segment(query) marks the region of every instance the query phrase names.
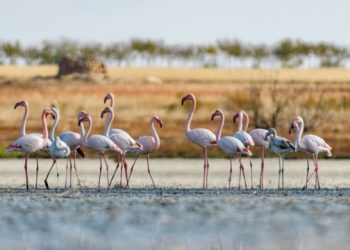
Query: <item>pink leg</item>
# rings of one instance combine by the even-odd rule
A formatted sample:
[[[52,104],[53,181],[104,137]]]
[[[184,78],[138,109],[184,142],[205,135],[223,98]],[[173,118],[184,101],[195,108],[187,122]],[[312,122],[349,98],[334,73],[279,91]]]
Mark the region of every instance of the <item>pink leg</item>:
[[[307,152],[307,166],[306,181],[305,188],[303,189],[307,189],[307,185],[309,176],[309,155]]]
[[[38,177],[39,167],[38,157],[38,153],[36,153],[36,165],[37,163],[36,170],[36,183],[35,188],[37,188]]]
[[[127,181],[126,188],[129,188],[129,184],[133,170],[137,160],[139,156],[139,155],[140,154],[136,155],[134,162],[131,168],[129,176]]]
[[[120,165],[120,162],[118,162],[118,163],[113,174],[109,184],[109,187],[107,188],[110,188],[111,184],[118,169]]]
[[[203,148],[203,163],[204,161],[203,170],[203,189],[205,189],[206,172],[206,165],[205,152],[205,148]]]
[[[49,189],[49,186],[47,180],[52,169],[56,163],[56,159],[53,159],[53,161],[52,165],[49,170],[49,172],[48,172],[44,181],[46,188]]]
[[[126,183],[128,179],[128,165],[126,161],[125,156],[122,156],[122,159],[124,166],[125,173]]]
[[[72,172],[73,166],[71,157],[69,156],[70,170],[70,181],[69,188],[72,188]]]
[[[154,185],[154,181],[151,174],[149,164],[149,155],[147,155],[147,163],[148,173],[152,181],[153,187],[156,188],[155,183]]]
[[[316,187],[314,188],[320,189],[319,179],[318,170],[319,167],[318,162],[318,156],[316,153],[315,157],[316,163],[316,167],[315,171],[316,175],[315,180],[315,185]]]
[[[122,186],[122,182],[123,172],[123,168],[122,166],[120,173],[120,186]]]
[[[98,187],[98,191],[100,191],[100,183],[102,168],[102,154],[100,154],[100,165],[99,174]]]
[[[107,190],[109,187],[109,182],[110,184],[109,179],[109,166],[104,154],[102,154],[106,167],[107,177]]]
[[[244,184],[245,182],[245,187],[247,190],[247,186],[245,176],[244,169],[243,165],[241,161],[241,155],[239,155],[240,169],[240,176],[241,178],[241,174],[243,174]],[[239,190],[240,188],[240,179],[239,180]]]
[[[28,163],[29,153],[26,153],[25,156],[25,161],[24,168],[25,172],[26,184],[26,189],[29,190],[28,174],[27,170],[28,166]]]
[[[80,181],[78,173],[76,166],[76,156],[77,152],[78,151],[74,150],[74,157],[73,162],[74,166],[73,164],[74,168],[78,181],[78,184],[80,188],[81,186]]]
[[[204,188],[208,189],[208,181],[209,167],[208,152],[206,148],[205,152],[206,166],[206,187]]]
[[[261,165],[260,180],[260,185],[259,183],[260,190],[263,190],[264,188],[263,181],[264,177],[263,179],[264,169],[264,151],[265,149],[262,145],[261,150]]]
[[[253,189],[253,176],[252,165],[252,161],[250,155],[249,158],[250,166],[251,180],[251,189]]]
[[[230,163],[229,178],[229,190],[231,188],[231,184],[232,172],[232,155],[230,158]]]
[[[67,188],[67,184],[68,172],[68,161],[69,161],[67,157],[66,164],[66,170],[65,183],[65,188]]]

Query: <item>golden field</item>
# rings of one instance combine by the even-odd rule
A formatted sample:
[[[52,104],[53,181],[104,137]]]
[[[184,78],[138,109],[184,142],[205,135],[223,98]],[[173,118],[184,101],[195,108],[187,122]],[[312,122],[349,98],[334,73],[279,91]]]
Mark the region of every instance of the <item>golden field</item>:
[[[269,126],[269,122],[276,112],[278,113],[277,128],[280,134],[291,138],[287,131],[290,120],[298,114],[308,117],[311,125],[308,133],[315,133],[326,139],[333,148],[334,157],[349,157],[350,139],[349,127],[350,123],[350,70],[342,69],[218,69],[144,68],[110,68],[108,79],[96,81],[90,79],[86,80],[72,76],[61,80],[54,79],[58,67],[50,66],[0,66],[0,144],[2,149],[18,136],[19,124],[23,113],[23,109],[13,110],[14,102],[25,99],[30,103],[30,112],[27,128],[27,132],[40,131],[40,114],[43,108],[55,104],[61,112],[61,121],[57,131],[71,130],[78,131],[76,115],[79,110],[86,110],[94,117],[93,133],[102,133],[103,123],[100,117],[100,112],[104,108],[103,97],[108,92],[112,92],[116,99],[114,127],[125,129],[134,137],[149,134],[148,121],[153,114],[160,116],[164,123],[164,128],[158,129],[161,139],[161,148],[157,156],[198,156],[201,151],[187,141],[183,133],[183,125],[189,106],[181,107],[181,98],[190,91],[197,96],[198,108],[193,121],[193,127],[201,126],[215,131],[218,121],[210,121],[210,113],[217,108],[222,108],[226,115],[226,123],[223,135],[231,135],[235,129],[232,119],[233,114],[241,109],[246,110],[251,118],[250,129],[257,123]],[[212,155],[220,154],[218,150],[210,150]]]

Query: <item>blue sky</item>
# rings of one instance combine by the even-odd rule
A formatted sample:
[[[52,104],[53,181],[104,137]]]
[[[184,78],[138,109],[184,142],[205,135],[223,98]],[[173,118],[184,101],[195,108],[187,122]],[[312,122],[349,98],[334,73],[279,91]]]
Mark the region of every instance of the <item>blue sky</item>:
[[[350,45],[350,1],[342,0],[206,0],[126,0],[122,1],[114,0],[0,0],[1,11],[0,20],[0,40],[19,40],[25,44],[33,44],[46,39],[53,40],[63,38],[69,38],[81,41],[95,41],[107,43],[113,41],[126,40],[130,38],[147,38],[163,40],[169,43],[205,43],[214,42],[218,39],[229,38],[237,38],[246,42],[258,43],[262,42],[270,44],[286,37],[302,39],[306,41],[325,41],[332,42],[342,45]]]

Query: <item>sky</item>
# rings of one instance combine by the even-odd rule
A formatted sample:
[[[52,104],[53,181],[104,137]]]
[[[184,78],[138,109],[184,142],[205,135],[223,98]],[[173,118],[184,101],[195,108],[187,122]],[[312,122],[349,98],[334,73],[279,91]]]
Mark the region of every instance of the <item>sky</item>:
[[[51,40],[66,38],[84,42],[98,42],[107,43],[126,40],[133,38],[146,38],[164,41],[168,43],[210,43],[222,39],[231,39],[235,38],[250,43],[263,43],[270,44],[285,38],[301,39],[312,42],[325,41],[348,46],[350,45],[350,1],[343,0],[200,0],[101,0],[0,0],[0,40],[18,40],[25,44],[32,45],[46,39]]]

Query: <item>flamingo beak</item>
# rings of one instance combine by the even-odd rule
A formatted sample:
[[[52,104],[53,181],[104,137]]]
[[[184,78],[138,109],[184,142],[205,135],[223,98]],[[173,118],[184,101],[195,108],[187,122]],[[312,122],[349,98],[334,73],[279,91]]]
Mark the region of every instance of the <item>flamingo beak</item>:
[[[101,119],[103,119],[104,115],[106,112],[104,109],[101,113]]]
[[[239,117],[239,113],[236,113],[233,117],[233,123],[236,123],[236,119]]]
[[[161,129],[163,126],[163,124],[161,120],[159,119],[157,119],[158,124],[159,123]]]
[[[181,105],[183,106],[186,100],[189,100],[190,95],[186,95],[186,96],[182,98]]]
[[[294,129],[294,122],[292,122],[289,129],[289,134],[291,134],[293,129]]]
[[[80,126],[81,122],[85,121],[87,119],[88,115],[89,114],[84,114],[78,121],[78,126]]]
[[[109,98],[109,96],[107,94],[104,98],[104,103],[106,103]]]
[[[218,115],[216,111],[211,115],[211,120],[212,122],[217,115]]]
[[[15,103],[14,109],[15,109],[19,106],[21,106],[25,103],[22,101]]]

